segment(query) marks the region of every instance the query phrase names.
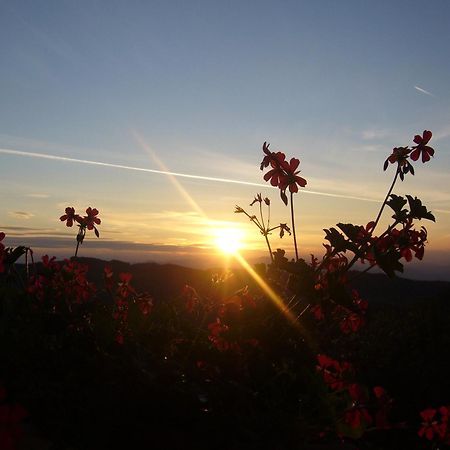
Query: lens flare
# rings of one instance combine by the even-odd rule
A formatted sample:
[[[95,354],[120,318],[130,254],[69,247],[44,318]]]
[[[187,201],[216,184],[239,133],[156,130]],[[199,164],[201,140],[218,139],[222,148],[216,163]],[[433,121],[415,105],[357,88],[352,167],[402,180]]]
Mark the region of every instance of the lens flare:
[[[228,228],[222,228],[215,231],[214,243],[221,251],[227,254],[236,254],[242,247],[242,231],[236,229]]]

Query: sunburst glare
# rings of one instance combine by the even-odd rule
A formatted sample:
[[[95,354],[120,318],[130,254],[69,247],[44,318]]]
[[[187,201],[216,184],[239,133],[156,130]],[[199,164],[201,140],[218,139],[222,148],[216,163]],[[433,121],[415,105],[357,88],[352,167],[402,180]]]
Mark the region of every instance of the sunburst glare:
[[[242,242],[243,238],[243,231],[233,228],[220,228],[215,230],[214,235],[214,242],[217,247],[224,253],[229,254],[236,254],[243,246]]]

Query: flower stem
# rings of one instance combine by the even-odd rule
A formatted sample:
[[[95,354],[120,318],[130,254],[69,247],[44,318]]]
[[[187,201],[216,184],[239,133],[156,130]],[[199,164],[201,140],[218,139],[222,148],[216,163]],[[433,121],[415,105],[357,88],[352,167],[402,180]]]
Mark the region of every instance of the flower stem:
[[[290,196],[291,217],[292,228],[294,243],[296,259],[297,262],[299,260],[298,253],[298,249],[296,235],[295,222],[294,215],[293,196],[293,191],[292,193],[291,191]]]
[[[77,256],[78,251],[80,243],[77,239],[77,244],[74,257],[76,258]]]
[[[264,235],[268,248],[271,259],[272,264],[274,260],[274,259],[270,244],[268,237],[266,233],[264,233]]]
[[[371,232],[371,234],[372,234],[376,227],[380,219],[385,206],[391,194],[400,172],[400,165],[399,167],[398,165],[397,170],[392,183],[383,203],[382,204],[379,212],[376,218],[375,223]]]

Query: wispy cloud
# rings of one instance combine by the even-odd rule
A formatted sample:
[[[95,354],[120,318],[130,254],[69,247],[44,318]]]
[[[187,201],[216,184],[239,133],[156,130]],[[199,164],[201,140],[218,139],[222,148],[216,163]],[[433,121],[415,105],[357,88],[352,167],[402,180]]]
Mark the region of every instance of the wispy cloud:
[[[420,92],[427,95],[434,97],[435,97],[435,95],[428,91],[416,85],[415,84],[414,89],[415,89]]]
[[[35,216],[34,215],[34,214],[26,212],[20,211],[11,211],[7,214],[9,214],[9,216],[21,219],[25,219],[27,220]]]
[[[49,194],[41,193],[29,193],[31,194],[26,194],[26,197],[41,199],[46,199],[50,197],[50,195]]]
[[[125,170],[151,173],[169,176],[216,182],[242,185],[277,189],[266,184],[250,182],[240,180],[191,174],[144,168],[89,160],[58,156],[44,153],[37,153],[8,149],[0,148],[0,154],[7,154],[11,155],[44,159],[58,161],[71,162],[104,167],[115,168]],[[359,196],[349,195],[331,192],[325,192],[307,190],[303,191],[308,194],[339,198],[359,200],[373,202],[375,199]]]

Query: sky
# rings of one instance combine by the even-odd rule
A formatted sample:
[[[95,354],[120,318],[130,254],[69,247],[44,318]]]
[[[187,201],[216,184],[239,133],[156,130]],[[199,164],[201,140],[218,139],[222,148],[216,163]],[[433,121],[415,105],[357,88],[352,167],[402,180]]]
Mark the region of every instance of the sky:
[[[44,254],[68,257],[74,253],[76,228],[68,228],[58,219],[69,205],[82,215],[89,205],[100,210],[99,240],[89,232],[79,255],[121,260],[171,262],[204,267],[218,264],[224,258],[213,242],[220,231],[232,229],[241,234],[243,255],[251,261],[267,257],[263,238],[242,215],[234,214],[235,204],[247,208],[257,192],[272,199],[271,223],[289,222],[289,210],[280,202],[277,190],[264,183],[260,169],[263,142],[300,160],[301,174],[309,183],[295,198],[297,232],[301,257],[323,254],[324,230],[341,221],[362,224],[374,219],[394,175],[394,166],[383,172],[383,163],[394,147],[412,145],[413,136],[431,129],[436,156],[428,164],[416,163],[416,174],[397,184],[394,193],[417,195],[436,216],[436,223],[425,223],[430,237],[423,261],[406,268],[406,277],[450,280],[450,4],[447,0],[409,1],[326,0],[318,1],[128,1],[0,0],[0,230],[6,232],[5,245],[30,245],[38,257]],[[292,257],[292,239],[271,236],[273,248],[285,248]]]

